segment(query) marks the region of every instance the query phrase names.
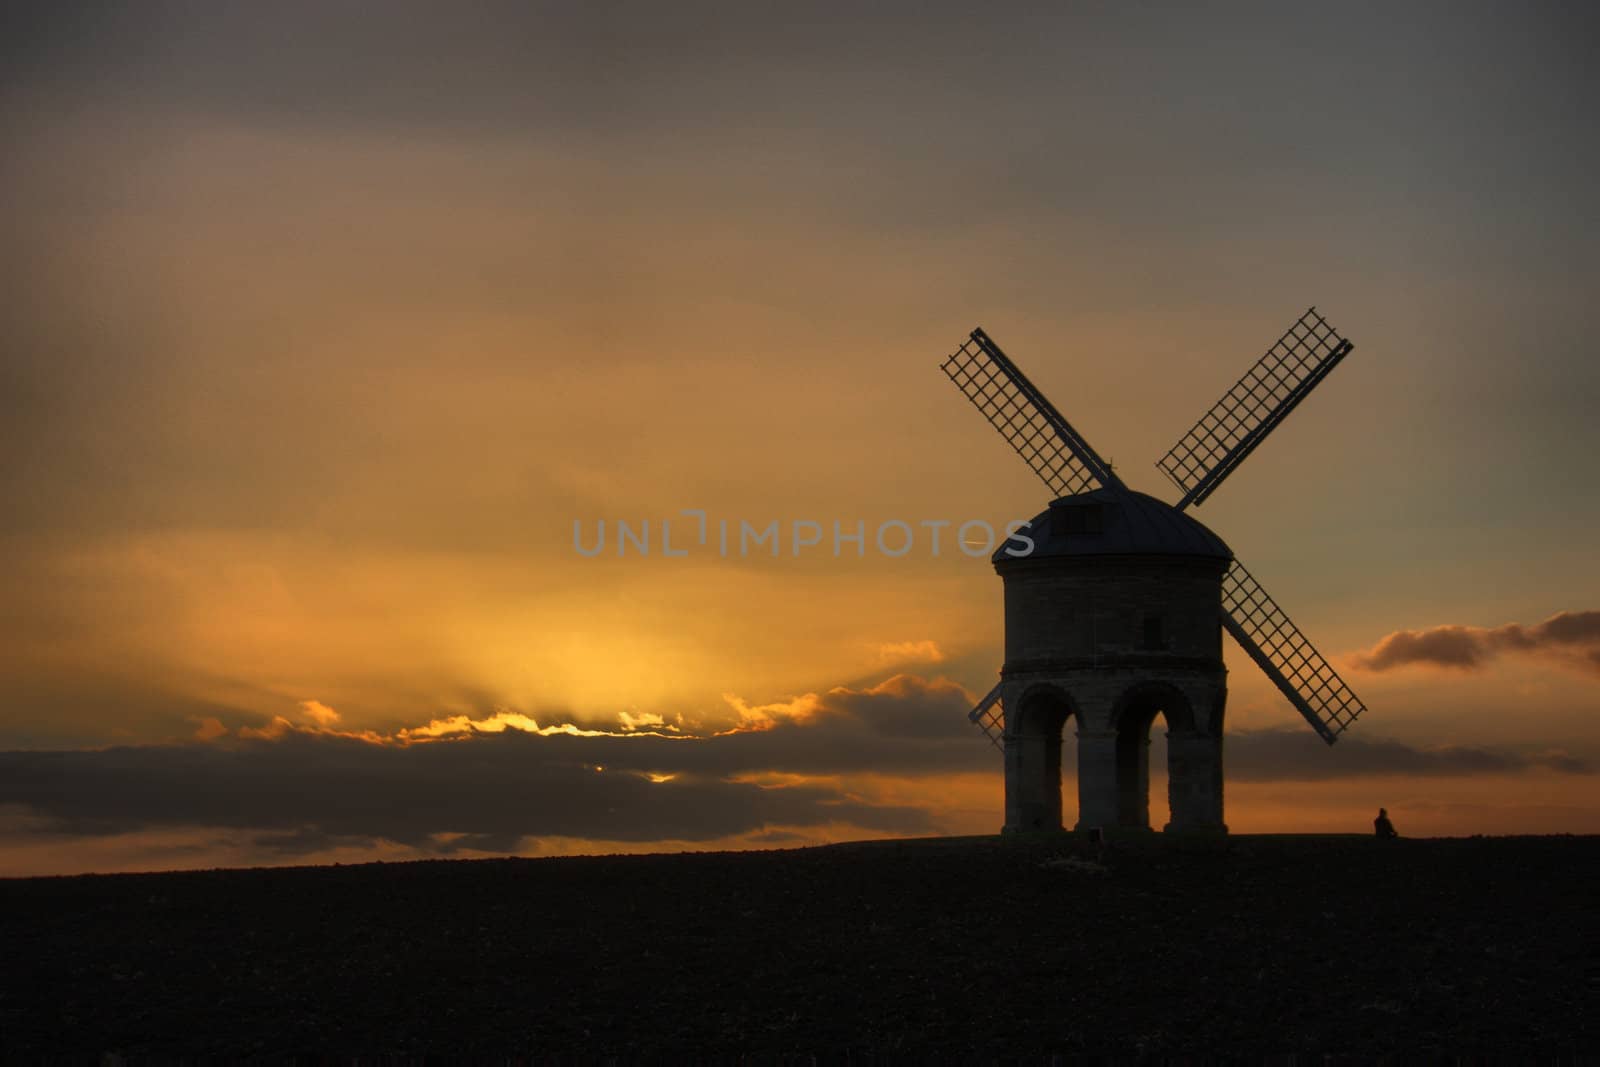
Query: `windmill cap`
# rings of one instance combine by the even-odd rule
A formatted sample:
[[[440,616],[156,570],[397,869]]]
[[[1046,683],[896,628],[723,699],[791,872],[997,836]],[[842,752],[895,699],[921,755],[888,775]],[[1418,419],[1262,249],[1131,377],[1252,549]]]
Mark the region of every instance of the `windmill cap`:
[[[1050,557],[1133,555],[1185,556],[1231,560],[1234,556],[1226,544],[1203,524],[1154,497],[1128,489],[1103,489],[1058,499],[1032,520],[1030,527],[1022,531],[1035,542],[1031,555],[1017,558],[1006,551],[1018,547],[1015,542],[1003,542],[990,558],[996,565]]]

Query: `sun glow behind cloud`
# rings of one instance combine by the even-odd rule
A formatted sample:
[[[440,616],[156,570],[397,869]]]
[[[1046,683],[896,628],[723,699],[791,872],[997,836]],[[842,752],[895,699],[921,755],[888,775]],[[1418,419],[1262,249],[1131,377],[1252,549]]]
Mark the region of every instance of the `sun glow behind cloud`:
[[[848,708],[904,709],[884,673],[938,667],[964,695],[988,690],[1002,659],[999,584],[986,564],[951,551],[939,559],[579,559],[569,545],[572,520],[661,519],[698,506],[753,520],[1013,519],[1042,507],[1040,488],[937,374],[936,361],[980,321],[1135,485],[1163,491],[1150,462],[1305,302],[1333,308],[1359,349],[1204,511],[1324,650],[1367,649],[1357,686],[1373,711],[1357,728],[1406,743],[1596,753],[1600,700],[1579,657],[1517,646],[1502,619],[1543,619],[1591,577],[1598,496],[1578,493],[1596,449],[1585,268],[1591,262],[1586,114],[1570,105],[1589,70],[1553,13],[1463,11],[1447,31],[1427,12],[1278,11],[1241,33],[1205,12],[1016,12],[979,32],[998,64],[971,64],[973,25],[935,6],[912,23],[872,9],[819,11],[778,34],[754,12],[699,27],[670,12],[618,21],[590,9],[502,11],[510,27],[444,10],[378,22],[322,9],[218,7],[148,14],[93,33],[94,16],[60,23],[45,52],[10,65],[0,109],[19,149],[0,158],[16,293],[5,319],[3,412],[16,442],[0,466],[6,528],[0,654],[8,749],[88,750],[195,740],[218,750],[328,742],[417,755],[428,745],[671,737],[791,740],[851,723]],[[1297,723],[1276,692],[1231,651],[1229,727],[1249,731]],[[851,796],[907,795],[940,812],[936,775],[868,789],[857,766]],[[1326,55],[1361,53],[1366,74],[1356,85],[1300,77]],[[1238,828],[1276,802],[1258,782],[1235,789]],[[771,842],[864,830],[842,821],[772,830]],[[950,689],[930,696],[965,729]],[[937,727],[901,714],[901,739]],[[587,847],[548,833],[540,849]],[[762,830],[717,839],[760,844]]]
[[[964,719],[972,694],[948,680],[899,673],[867,687],[839,686],[760,706],[729,695],[743,722],[735,730],[643,723],[631,712],[603,730],[502,709],[482,716],[450,716],[386,733],[342,729],[342,714],[323,701],[305,700],[261,726],[206,727],[203,740],[63,753],[0,753],[0,839],[24,862],[60,862],[64,852],[49,841],[70,838],[84,843],[75,871],[100,863],[133,864],[140,840],[150,845],[145,865],[167,864],[172,843],[188,840],[193,856],[249,856],[251,863],[438,855],[534,854],[692,847],[766,847],[888,835],[991,833],[1000,817],[1001,760]],[[1591,799],[1594,764],[1569,752],[1457,746],[1417,747],[1360,733],[1330,750],[1302,727],[1233,731],[1229,744],[1229,825],[1243,832],[1290,828],[1359,832],[1377,803],[1406,818],[1410,832],[1502,832],[1536,816],[1558,829],[1581,829],[1600,816]],[[207,790],[207,809],[185,818],[162,799],[194,783]],[[1165,819],[1159,740],[1152,775],[1152,819],[1158,827]],[[1072,741],[1064,750],[1066,809],[1072,819]],[[1486,788],[1521,798],[1484,806]]]

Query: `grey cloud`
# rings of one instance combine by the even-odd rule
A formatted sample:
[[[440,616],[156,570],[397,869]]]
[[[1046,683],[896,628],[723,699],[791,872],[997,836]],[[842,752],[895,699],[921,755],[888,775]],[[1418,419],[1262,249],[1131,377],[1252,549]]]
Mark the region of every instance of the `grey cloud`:
[[[1462,776],[1524,773],[1533,770],[1547,770],[1570,774],[1593,774],[1593,768],[1584,760],[1563,752],[1524,754],[1507,750],[1460,746],[1419,748],[1393,740],[1346,735],[1330,750],[1315,734],[1299,729],[1244,731],[1227,736],[1226,759],[1228,778],[1251,781],[1318,781],[1383,775]]]
[[[966,718],[971,703],[967,694],[954,686],[932,686],[908,675],[902,675],[879,686],[864,690],[836,689],[827,694],[826,702],[883,736],[932,742],[957,738],[966,741],[973,735],[973,728]]]
[[[912,808],[870,806],[820,784],[770,788],[693,773],[659,783],[620,764],[587,762],[597,754],[606,759],[651,739],[607,738],[608,746],[572,745],[573,738],[508,731],[428,744],[381,744],[333,734],[296,731],[275,739],[229,743],[140,746],[81,751],[0,753],[0,804],[22,804],[44,818],[52,832],[94,835],[193,826],[263,831],[265,845],[281,852],[310,852],[333,840],[385,839],[419,847],[435,847],[437,835],[466,835],[452,845],[508,851],[524,836],[561,836],[625,841],[706,840],[760,830],[768,826],[841,822],[894,833],[927,830],[927,817]]]
[[[1560,612],[1541,623],[1528,627],[1516,623],[1490,628],[1447,624],[1423,630],[1400,630],[1387,635],[1366,652],[1357,655],[1354,662],[1368,670],[1383,671],[1414,664],[1473,671],[1502,653],[1546,655],[1553,663],[1600,675],[1600,611]]]
[[[1535,629],[1538,639],[1560,644],[1600,646],[1600,611],[1586,611],[1574,613],[1559,612]]]
[[[675,736],[646,732],[591,735],[471,732],[445,740],[405,744],[309,728],[285,729],[274,736],[229,737],[217,742],[131,746],[79,751],[0,752],[0,805],[20,805],[39,820],[31,832],[96,835],[203,826],[253,836],[257,847],[281,855],[301,855],[332,847],[389,841],[442,853],[462,850],[511,851],[526,837],[568,837],[621,841],[708,840],[742,834],[774,844],[789,840],[790,828],[838,822],[890,834],[937,832],[930,813],[911,806],[879,806],[848,794],[826,777],[856,774],[930,776],[958,772],[1001,774],[998,755],[965,720],[967,694],[953,683],[901,676],[869,689],[834,688],[804,720],[780,719],[772,728],[711,736]],[[1591,775],[1589,762],[1561,751],[1535,754],[1461,746],[1418,748],[1397,741],[1348,736],[1331,751],[1307,730],[1265,730],[1229,734],[1228,776],[1237,781],[1319,781],[1381,775],[1499,775],[1543,771]],[[816,781],[767,789],[746,778],[764,773],[810,776]]]
[[[561,836],[624,841],[704,840],[783,827],[839,822],[892,833],[932,830],[928,815],[914,808],[874,805],[850,798],[831,785],[818,783],[769,788],[733,778],[763,772],[818,775],[867,772],[913,774],[997,769],[990,750],[964,720],[966,696],[958,686],[903,676],[869,690],[836,689],[825,696],[818,716],[804,723],[783,720],[770,729],[690,739],[655,734],[580,736],[521,732],[475,733],[428,743],[382,743],[325,730],[289,729],[275,737],[230,738],[222,742],[131,746],[75,751],[0,752],[0,804],[21,804],[43,818],[53,833],[108,834],[169,827],[200,826],[257,831],[259,846],[288,855],[380,839],[444,851],[466,848],[509,852],[524,836]]]

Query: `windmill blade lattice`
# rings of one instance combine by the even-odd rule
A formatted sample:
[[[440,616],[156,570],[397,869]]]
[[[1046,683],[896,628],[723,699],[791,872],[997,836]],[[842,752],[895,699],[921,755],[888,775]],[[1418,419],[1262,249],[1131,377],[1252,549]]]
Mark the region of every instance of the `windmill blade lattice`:
[[[981,329],[974,329],[969,338],[940,367],[1017,452],[1057,498],[1087,492],[1099,487],[1122,488],[1122,483],[1107,464]]]
[[[1351,350],[1354,344],[1340,336],[1313,308],[1309,309],[1180,441],[1156,464],[1185,494],[1177,508],[1201,503]]]
[[[1184,493],[1175,506],[1131,490],[989,337],[979,328],[940,367],[1051,490],[1050,506],[1032,521],[1040,537],[1028,561],[993,558],[1006,587],[1007,658],[1001,680],[967,715],[1006,756],[1006,829],[1031,830],[1061,827],[1059,767],[1050,759],[1051,738],[1008,735],[1002,688],[1022,676],[1066,692],[1089,678],[1092,692],[1142,677],[1191,689],[1190,710],[1202,709],[1226,674],[1216,627],[1218,621],[1329,746],[1367,710],[1364,704],[1219,537],[1182,511],[1205,500],[1354,348],[1312,306],[1156,464]],[[1080,772],[1088,760],[1093,773],[1079,776],[1080,826],[1149,828],[1147,786],[1135,753],[1133,770],[1123,764],[1124,735],[1139,739],[1112,702],[1090,700],[1073,710],[1100,741],[1117,738],[1116,773],[1105,773],[1105,748],[1079,746]],[[1196,723],[1181,762],[1169,761],[1169,774],[1185,778],[1183,788],[1169,792],[1173,830],[1223,831],[1220,702],[1212,720]],[[1062,624],[1061,604],[1073,598],[1119,604],[1107,637],[1089,627],[1087,657],[1077,629]],[[1165,585],[1169,573],[1154,561],[1192,558],[1203,565],[1208,594],[1204,602]],[[1025,655],[1015,661],[1010,638],[1013,625],[1023,628]],[[1167,632],[1163,620],[1170,614],[1189,621]]]
[[[1003,750],[1004,710],[1001,700],[1001,684],[997,683],[987,695],[969,714],[969,721],[978,726],[997,748]]]
[[[1235,560],[1222,580],[1223,625],[1325,741],[1331,746],[1342,732],[1366,709],[1361,701],[1242,564]]]

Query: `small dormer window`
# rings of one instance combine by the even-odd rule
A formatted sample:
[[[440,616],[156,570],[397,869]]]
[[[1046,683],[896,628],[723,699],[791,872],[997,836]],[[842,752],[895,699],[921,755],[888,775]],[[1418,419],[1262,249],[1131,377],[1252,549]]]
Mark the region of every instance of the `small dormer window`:
[[[1066,534],[1098,534],[1103,532],[1103,515],[1101,505],[1097,503],[1068,505],[1060,508],[1063,530]]]

